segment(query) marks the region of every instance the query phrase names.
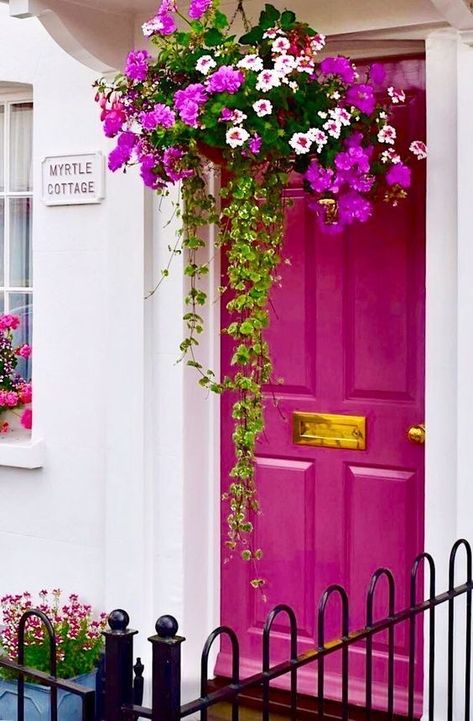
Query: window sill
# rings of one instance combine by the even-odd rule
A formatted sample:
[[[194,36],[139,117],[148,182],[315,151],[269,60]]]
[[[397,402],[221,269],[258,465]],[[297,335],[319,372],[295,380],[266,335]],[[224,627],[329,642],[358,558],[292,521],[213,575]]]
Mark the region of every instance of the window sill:
[[[29,434],[28,435],[22,430],[16,430],[4,435],[0,435],[0,467],[3,466],[30,469],[36,469],[42,467],[44,463],[44,444],[42,440],[32,440]]]

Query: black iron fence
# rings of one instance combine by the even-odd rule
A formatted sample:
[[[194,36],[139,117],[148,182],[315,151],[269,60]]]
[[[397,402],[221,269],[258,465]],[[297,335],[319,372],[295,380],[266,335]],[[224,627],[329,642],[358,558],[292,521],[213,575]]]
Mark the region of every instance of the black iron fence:
[[[425,702],[426,719],[434,721],[437,685],[443,668],[437,668],[436,660],[437,608],[445,605],[447,612],[447,657],[444,683],[440,685],[445,688],[446,721],[470,721],[471,691],[472,555],[471,545],[462,538],[453,545],[449,561],[448,590],[437,595],[435,562],[430,554],[424,553],[415,558],[410,577],[410,605],[401,611],[395,609],[395,580],[388,568],[380,568],[373,575],[367,591],[366,626],[358,630],[350,630],[349,600],[346,591],[339,584],[328,587],[320,601],[317,614],[318,646],[299,655],[297,639],[298,630],[295,612],[287,605],[278,605],[268,615],[262,631],[262,671],[247,678],[240,678],[240,652],[238,638],[231,628],[223,626],[214,630],[207,639],[202,652],[200,674],[200,697],[181,705],[181,647],[185,639],[179,636],[177,621],[171,616],[161,616],[156,623],[156,634],[149,639],[152,645],[151,707],[142,706],[143,667],[140,662],[134,664],[133,639],[137,632],[128,628],[129,618],[125,610],[114,610],[109,617],[109,628],[105,633],[105,652],[95,691],[56,677],[54,630],[48,618],[39,611],[31,610],[24,614],[19,625],[19,649],[17,663],[0,656],[0,666],[18,672],[18,721],[29,721],[24,712],[24,678],[30,676],[51,689],[51,721],[57,721],[57,689],[65,690],[82,698],[82,721],[135,721],[138,717],[159,721],[176,721],[199,714],[201,721],[207,721],[210,708],[222,702],[230,703],[232,721],[238,721],[242,702],[250,689],[259,689],[261,720],[269,721],[271,709],[271,682],[284,677],[288,679],[288,715],[292,721],[299,719],[298,670],[311,664],[317,667],[316,719],[334,718],[333,711],[328,712],[326,692],[326,661],[329,656],[338,655],[341,661],[340,694],[337,719],[349,721],[354,711],[350,698],[350,647],[355,644],[364,646],[365,696],[362,718],[371,721],[380,716],[373,708],[373,643],[379,634],[387,635],[387,700],[384,717],[391,720],[401,718],[396,710],[395,659],[395,628],[404,623],[408,628],[407,715],[401,716],[411,721],[415,719],[416,664],[423,658],[423,648],[419,648],[416,626],[420,618],[427,618],[427,639],[424,664],[428,679]],[[49,635],[51,652],[51,667],[49,675],[24,666],[24,632],[27,621],[33,614],[41,619]],[[232,678],[218,687],[209,680],[209,659],[214,643],[222,637],[228,638],[232,651]],[[287,619],[290,643],[288,660],[271,666],[270,657],[271,636],[274,622],[280,615]],[[341,608],[341,636],[337,639],[326,639],[326,611],[335,596]],[[374,603],[381,578],[388,587],[388,615],[380,620],[374,620]],[[459,585],[455,585],[457,558],[461,548],[466,558],[466,579]],[[457,600],[461,597],[466,598],[464,622],[460,636],[456,631]],[[454,698],[455,681],[461,678],[462,699]],[[428,599],[424,595],[424,572],[428,573]],[[462,644],[461,669],[456,646]]]

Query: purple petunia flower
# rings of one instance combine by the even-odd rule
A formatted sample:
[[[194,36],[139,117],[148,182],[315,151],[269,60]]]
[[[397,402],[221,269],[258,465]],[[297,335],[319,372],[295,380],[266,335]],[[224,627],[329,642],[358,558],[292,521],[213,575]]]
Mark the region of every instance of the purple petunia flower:
[[[389,186],[398,185],[405,189],[409,188],[411,184],[411,169],[403,163],[395,163],[390,169],[386,175],[386,181]]]
[[[176,8],[174,0],[163,0],[155,16],[142,25],[143,34],[147,37],[150,37],[156,34],[163,35],[171,35],[177,30],[177,26],[171,13],[175,12]]]
[[[338,202],[338,210],[341,224],[350,224],[354,221],[365,222],[371,217],[373,208],[372,204],[369,200],[358,193],[354,192],[348,192],[340,196]]]
[[[138,139],[134,132],[129,131],[125,131],[118,138],[117,146],[110,152],[108,160],[108,166],[111,171],[115,171],[121,167],[130,160],[134,148]]]
[[[130,79],[143,82],[146,79],[148,71],[148,61],[151,56],[146,50],[139,50],[137,51],[131,51],[128,55],[125,68],[125,75]]]
[[[331,57],[326,58],[321,62],[320,67],[321,72],[325,75],[337,75],[346,83],[352,83],[355,78],[355,73],[352,64],[348,58],[341,56]]]
[[[154,157],[151,153],[143,155],[140,159],[141,166],[140,173],[145,185],[153,189],[157,189],[165,185],[161,179],[157,175],[154,171],[156,166],[156,161]]]
[[[193,175],[193,171],[192,169],[180,167],[180,162],[184,156],[183,152],[180,148],[174,147],[170,147],[165,150],[163,154],[163,163],[166,174],[172,182],[178,182],[179,180],[187,178]]]
[[[126,114],[122,104],[117,102],[113,104],[112,108],[103,110],[101,116],[103,123],[104,132],[107,137],[114,137],[122,128],[126,120]]]
[[[175,107],[178,112],[180,117],[185,124],[193,127],[197,127],[197,119],[200,111],[200,107],[207,101],[207,94],[205,88],[202,84],[197,83],[189,85],[185,90],[178,90],[174,96]]]
[[[220,67],[217,71],[208,77],[207,83],[207,87],[210,93],[226,92],[232,94],[236,93],[244,81],[244,76],[242,72],[233,68],[232,66],[224,66],[226,65]]]
[[[317,193],[322,193],[331,189],[332,183],[334,176],[334,171],[331,169],[324,169],[317,160],[313,160],[310,165],[304,176],[313,191]]]
[[[368,115],[372,114],[375,108],[376,102],[372,85],[361,83],[354,85],[348,89],[346,96],[346,103],[357,108],[362,112]]]
[[[175,114],[166,104],[158,103],[152,111],[144,112],[140,113],[139,119],[144,129],[149,130],[153,130],[158,127],[169,129],[175,124]]]
[[[191,0],[191,1],[188,13],[191,18],[197,20],[201,18],[205,14],[209,8],[213,0]]]
[[[255,134],[250,140],[248,145],[251,152],[256,155],[259,154],[262,145],[262,141],[261,137],[257,134]]]

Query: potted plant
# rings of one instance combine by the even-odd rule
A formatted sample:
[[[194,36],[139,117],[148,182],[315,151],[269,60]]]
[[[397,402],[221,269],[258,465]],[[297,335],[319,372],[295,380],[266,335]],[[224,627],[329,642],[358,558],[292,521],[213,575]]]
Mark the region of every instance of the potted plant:
[[[27,343],[14,344],[14,333],[19,329],[21,322],[19,316],[3,313],[0,317],[0,433],[5,434],[20,428],[31,429],[32,421],[31,403],[32,397],[32,390],[31,383],[17,372],[18,363],[20,359],[28,359],[31,355],[31,348]]]
[[[281,262],[286,199],[285,188],[290,174],[299,172],[313,210],[326,233],[340,233],[353,224],[369,221],[379,200],[397,205],[407,193],[412,180],[408,157],[423,159],[427,152],[422,140],[399,144],[391,109],[406,100],[402,89],[385,86],[383,67],[376,63],[362,71],[347,57],[321,55],[326,38],[298,18],[290,9],[282,12],[267,3],[254,27],[249,26],[241,0],[238,4],[247,32],[237,40],[226,17],[219,9],[217,0],[191,0],[186,16],[174,0],[163,0],[155,16],[143,25],[143,32],[157,52],[141,49],[129,53],[123,73],[112,82],[100,80],[96,90],[105,134],[117,141],[108,158],[111,171],[138,164],[144,184],[162,194],[173,184],[180,185],[182,230],[170,254],[185,252],[184,272],[189,281],[184,319],[188,331],[180,347],[188,365],[196,370],[200,385],[216,393],[232,392],[235,460],[226,492],[229,551],[239,549],[244,560],[254,563],[253,587],[265,583],[256,570],[263,551],[252,544],[253,515],[259,511],[254,462],[256,443],[264,427],[264,387],[272,378],[271,353],[264,335],[269,321],[269,296]],[[220,230],[216,246],[226,252],[226,273],[221,290],[233,321],[221,331],[229,335],[234,343],[233,373],[221,380],[199,362],[196,349],[204,325],[199,309],[208,299],[199,282],[208,272],[208,263],[199,261],[199,249],[205,244],[203,228],[216,222]],[[226,168],[226,181],[218,199],[208,192],[207,175],[208,159]]]
[[[106,628],[107,614],[95,616],[90,605],[80,602],[77,594],[71,594],[65,603],[61,599],[61,590],[55,589],[50,592],[46,590],[40,591],[38,603],[34,605],[32,595],[28,592],[16,595],[7,595],[0,599],[3,625],[1,632],[0,645],[3,653],[16,662],[18,651],[18,624],[24,612],[33,608],[43,611],[49,618],[55,630],[57,651],[57,676],[64,679],[72,679],[83,686],[95,688],[96,666],[103,649],[102,631]],[[49,673],[49,640],[39,619],[32,616],[27,622],[25,637],[25,666]],[[25,680],[25,721],[50,721],[50,691],[48,687]],[[0,719],[16,719],[17,709],[17,684],[14,673],[0,666]],[[81,701],[77,696],[61,690],[58,694],[58,721],[79,721],[82,717]]]

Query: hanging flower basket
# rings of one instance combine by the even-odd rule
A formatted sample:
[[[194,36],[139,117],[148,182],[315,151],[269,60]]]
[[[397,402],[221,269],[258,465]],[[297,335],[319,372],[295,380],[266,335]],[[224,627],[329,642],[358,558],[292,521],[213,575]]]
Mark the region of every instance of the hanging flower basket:
[[[130,52],[124,71],[113,83],[97,82],[97,98],[106,135],[118,140],[108,159],[112,171],[138,162],[144,184],[164,194],[171,184],[181,184],[181,240],[174,252],[186,251],[185,273],[190,281],[185,318],[188,333],[180,346],[184,358],[197,372],[200,385],[217,393],[232,392],[236,398],[233,406],[235,461],[225,499],[228,509],[228,548],[255,564],[254,587],[264,584],[256,569],[263,552],[252,544],[252,514],[259,511],[254,467],[255,445],[264,427],[263,387],[271,381],[272,363],[264,332],[268,325],[269,295],[281,261],[285,204],[284,191],[290,172],[300,174],[312,208],[322,226],[336,233],[372,217],[377,199],[395,203],[408,193],[412,169],[396,147],[397,133],[391,121],[392,106],[405,101],[403,90],[385,86],[383,66],[375,63],[364,73],[347,57],[318,57],[326,38],[287,10],[282,12],[267,4],[255,26],[249,26],[240,0],[239,5],[247,31],[238,41],[215,0],[191,0],[187,17],[181,14],[174,0],[163,0],[157,14],[143,25],[143,32],[156,48],[155,55],[144,49]],[[199,282],[210,268],[200,262],[198,251],[204,244],[202,229],[210,223],[219,223],[218,246],[227,254],[226,305],[233,320],[223,331],[233,340],[232,375],[219,379],[199,363],[196,353],[203,322],[198,310],[207,300]],[[228,181],[221,193],[225,200],[222,211],[207,190],[205,172],[206,158],[228,170]],[[425,145],[420,140],[411,143],[412,160],[425,158]]]

